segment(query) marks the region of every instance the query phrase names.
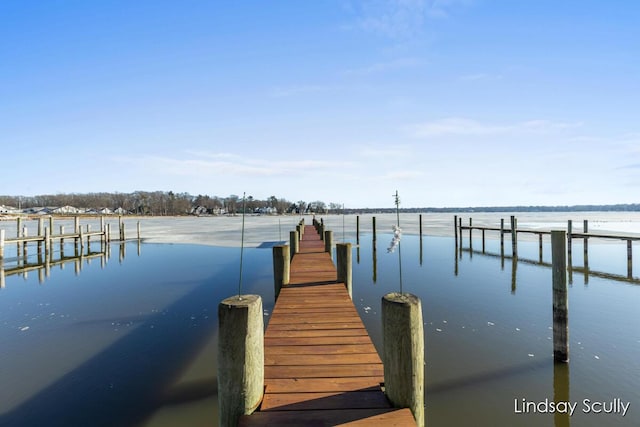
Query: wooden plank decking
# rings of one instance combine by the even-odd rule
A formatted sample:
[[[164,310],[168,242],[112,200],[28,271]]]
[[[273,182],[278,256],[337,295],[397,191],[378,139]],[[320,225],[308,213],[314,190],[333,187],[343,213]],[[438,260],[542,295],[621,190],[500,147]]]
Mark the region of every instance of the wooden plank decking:
[[[273,426],[290,425],[323,426],[337,425],[400,426],[416,425],[411,410],[393,408],[380,388],[383,381],[383,365],[343,283],[338,283],[336,269],[328,253],[324,252],[324,244],[313,226],[305,226],[299,250],[291,262],[290,283],[281,289],[265,334],[265,393],[259,412],[241,418],[240,426]]]

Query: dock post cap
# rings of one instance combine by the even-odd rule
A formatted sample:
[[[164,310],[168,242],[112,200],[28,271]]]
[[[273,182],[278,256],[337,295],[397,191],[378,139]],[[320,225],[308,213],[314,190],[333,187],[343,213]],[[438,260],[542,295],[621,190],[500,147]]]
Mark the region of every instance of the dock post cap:
[[[416,304],[420,302],[420,298],[413,294],[408,293],[404,292],[405,293],[396,292],[392,292],[383,296],[383,299],[391,303],[400,304]]]
[[[260,295],[250,294],[246,294],[242,295],[236,295],[227,298],[221,301],[220,304],[222,306],[226,306],[230,308],[233,307],[239,307],[248,306],[254,303],[258,300],[261,299]]]

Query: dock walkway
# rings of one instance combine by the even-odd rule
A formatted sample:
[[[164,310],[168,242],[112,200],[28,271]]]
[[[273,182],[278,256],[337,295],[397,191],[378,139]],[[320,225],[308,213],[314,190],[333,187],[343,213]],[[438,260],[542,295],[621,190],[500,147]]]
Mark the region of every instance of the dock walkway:
[[[263,400],[258,412],[241,418],[239,426],[307,425],[312,426],[347,425],[386,426],[400,426],[417,425],[409,408],[397,409],[390,404],[383,392],[383,364],[360,318],[344,284],[337,282],[337,272],[329,253],[325,251],[323,242],[313,226],[305,226],[298,253],[291,260],[290,283],[281,289],[264,337],[265,389]]]

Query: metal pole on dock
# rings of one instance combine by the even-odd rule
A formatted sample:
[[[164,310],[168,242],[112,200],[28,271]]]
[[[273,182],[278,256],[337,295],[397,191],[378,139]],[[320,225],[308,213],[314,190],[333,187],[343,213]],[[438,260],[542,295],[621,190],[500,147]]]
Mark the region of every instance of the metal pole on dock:
[[[551,232],[552,246],[552,272],[553,294],[553,347],[554,360],[558,362],[566,362],[569,360],[568,329],[568,290],[566,276],[566,237],[564,231],[555,230]]]
[[[290,250],[289,246],[283,245],[273,246],[273,257],[274,279],[274,293],[276,300],[282,287],[283,286],[289,283],[290,277]]]
[[[422,219],[422,214],[419,214],[419,235],[421,238],[423,234]]]
[[[264,333],[262,301],[260,295],[243,295],[227,298],[220,303],[218,309],[219,332],[218,343],[218,382],[219,426],[224,427],[237,426],[240,416],[253,413],[257,408],[262,400],[264,383]]]
[[[393,405],[400,408],[407,407],[411,409],[418,426],[424,426],[424,335],[421,302],[417,296],[406,293],[388,293],[382,298],[383,358],[385,393]]]
[[[350,297],[352,298],[352,258],[351,243],[336,243],[337,269],[337,281],[344,283]]]
[[[356,240],[357,244],[359,244],[360,224],[360,217],[358,214],[356,217]]]

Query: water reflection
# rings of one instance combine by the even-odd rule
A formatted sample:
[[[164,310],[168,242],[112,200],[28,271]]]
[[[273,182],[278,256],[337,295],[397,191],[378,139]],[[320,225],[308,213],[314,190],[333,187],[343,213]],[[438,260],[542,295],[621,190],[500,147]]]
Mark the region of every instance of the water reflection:
[[[551,268],[552,264],[541,259],[543,258],[532,259],[489,252],[485,252],[478,250],[471,250],[467,248],[456,249],[454,257],[454,263],[456,275],[458,274],[458,255],[461,260],[464,252],[469,253],[469,258],[472,258],[474,254],[490,258],[499,258],[502,271],[505,267],[505,260],[512,260],[512,290],[515,291],[516,287],[517,263],[540,266],[547,268]],[[572,265],[571,253],[568,251],[567,262],[568,283],[573,285],[573,273],[576,272],[582,273],[584,277],[584,284],[588,286],[590,277],[595,277],[629,283],[636,284],[640,284],[640,278],[626,275],[598,271],[590,269],[588,262],[588,258],[585,259],[585,266],[581,267]]]
[[[569,376],[570,369],[568,363],[554,363],[553,374],[553,381],[554,401],[556,404],[560,402],[570,402],[570,374]],[[555,427],[570,427],[570,414],[565,412],[565,413],[556,412],[554,415],[554,423]]]
[[[81,273],[84,265],[90,265],[93,260],[98,259],[100,263],[101,270],[105,268],[107,262],[111,256],[111,246],[101,242],[98,250],[92,250],[90,242],[87,242],[86,251],[84,245],[80,246],[74,243],[73,255],[65,255],[65,245],[61,243],[59,252],[52,251],[43,254],[41,250],[38,250],[37,256],[29,258],[28,254],[27,245],[22,245],[21,251],[23,255],[15,258],[4,259],[0,258],[0,288],[6,287],[6,276],[21,275],[27,281],[30,272],[37,272],[39,281],[41,284],[50,278],[52,268],[57,267],[62,271],[67,264],[73,264],[76,275]],[[119,243],[119,262],[123,263],[126,253],[126,245],[123,243]],[[141,256],[141,243],[138,239],[136,243],[137,249],[137,255]]]

